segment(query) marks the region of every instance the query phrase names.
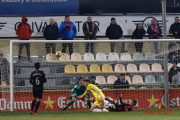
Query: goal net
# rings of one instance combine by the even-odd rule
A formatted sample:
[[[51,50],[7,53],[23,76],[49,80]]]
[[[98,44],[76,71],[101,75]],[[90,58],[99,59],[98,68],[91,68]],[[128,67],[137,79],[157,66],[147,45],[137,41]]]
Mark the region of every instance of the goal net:
[[[134,109],[150,109],[157,108],[156,101],[160,101],[162,105],[161,108],[174,107],[179,108],[179,97],[180,89],[178,88],[179,81],[177,72],[172,82],[172,77],[168,76],[170,69],[173,65],[173,60],[179,60],[178,58],[180,53],[176,53],[179,49],[178,41],[166,40],[144,40],[96,40],[88,41],[84,40],[62,41],[63,40],[53,41],[40,40],[20,41],[12,40],[10,46],[10,51],[6,52],[1,49],[1,52],[8,55],[13,59],[8,59],[10,63],[10,69],[11,75],[7,71],[8,79],[1,79],[1,87],[0,110],[10,110],[10,106],[12,105],[11,110],[19,111],[30,110],[31,102],[33,100],[32,85],[29,83],[30,79],[30,74],[35,71],[34,64],[36,62],[40,62],[41,66],[40,70],[44,71],[48,82],[44,84],[44,91],[39,110],[43,111],[46,110],[50,111],[53,110],[60,110],[66,106],[68,102],[70,102],[72,97],[70,93],[78,82],[79,78],[88,79],[93,83],[95,82],[97,86],[101,89],[105,96],[113,98],[116,103],[120,103],[119,96],[121,93],[124,103],[128,103],[133,98],[137,100],[137,103]],[[75,103],[66,110],[89,110],[86,102],[79,99]],[[61,57],[57,58],[55,53],[59,51],[61,52]],[[95,100],[94,96],[91,93],[91,101]],[[23,47],[21,55],[21,47]],[[100,107],[108,107],[103,105]],[[1,75],[4,74],[1,70]],[[11,99],[9,98],[11,93]]]

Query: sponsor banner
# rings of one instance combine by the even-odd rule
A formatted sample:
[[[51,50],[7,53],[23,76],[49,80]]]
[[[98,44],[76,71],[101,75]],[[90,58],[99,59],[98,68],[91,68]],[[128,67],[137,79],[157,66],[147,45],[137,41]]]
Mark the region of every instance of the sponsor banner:
[[[93,16],[92,19],[99,28],[99,30],[97,34],[97,36],[105,36],[105,33],[107,28],[110,24],[110,21],[112,17],[115,17],[117,22],[121,27],[123,31],[123,35],[126,36],[131,36],[136,28],[136,24],[139,23],[141,23],[146,31],[147,29],[150,24],[152,19],[155,19],[161,28],[162,28],[162,16],[158,15],[160,16]],[[63,20],[64,22],[64,16],[50,16],[48,17],[28,17],[28,24],[32,27],[33,33],[31,37],[43,37],[43,33],[44,29],[49,23],[50,18],[54,18],[58,26],[58,28]],[[17,26],[21,21],[21,17],[0,17],[0,36],[3,37],[17,37],[15,31],[15,30]],[[84,36],[82,29],[83,23],[87,20],[87,16],[71,16],[70,19],[76,25],[77,31],[77,36]],[[167,15],[167,32],[169,35],[169,29],[171,24],[174,23],[174,18],[179,15],[175,15],[177,16],[171,15]]]
[[[123,96],[122,98],[125,103],[126,103],[133,98],[138,100],[137,104],[135,108],[136,109],[154,108],[153,106],[155,102],[160,101],[162,105],[161,108],[164,108],[165,104],[164,103],[164,90],[121,90],[113,91],[107,90],[102,92],[107,96],[105,97],[110,97],[114,99],[116,103],[117,102],[120,103],[119,98],[119,96],[122,92]],[[57,110],[61,110],[61,108],[64,108],[70,100],[66,97],[69,95],[70,91],[61,91],[57,92],[55,91],[53,92],[44,92],[43,94],[43,98],[41,102],[41,105],[39,109],[41,111],[46,111],[46,110],[50,111]],[[29,111],[31,108],[31,101],[33,100],[32,93],[33,92],[15,92],[14,95],[14,107],[15,111]],[[170,90],[169,102],[170,108],[180,108],[180,106],[179,102],[180,98],[178,93],[180,93],[180,90]],[[3,111],[8,111],[10,110],[9,93],[3,92],[5,93],[0,93],[0,110]],[[70,110],[88,110],[87,103],[79,99],[69,108],[67,109]],[[2,98],[2,94],[4,96],[9,96],[6,98]],[[92,95],[91,94],[92,99],[94,99]],[[107,107],[105,105],[101,107]]]
[[[6,15],[4,16],[11,15],[64,15],[69,14],[74,15],[78,15],[78,0],[1,0],[0,3],[0,15]]]

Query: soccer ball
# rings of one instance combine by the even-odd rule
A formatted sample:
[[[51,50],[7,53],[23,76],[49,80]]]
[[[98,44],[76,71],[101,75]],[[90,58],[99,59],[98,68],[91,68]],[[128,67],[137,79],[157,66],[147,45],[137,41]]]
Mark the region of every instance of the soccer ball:
[[[61,51],[57,51],[55,54],[57,58],[61,57]]]

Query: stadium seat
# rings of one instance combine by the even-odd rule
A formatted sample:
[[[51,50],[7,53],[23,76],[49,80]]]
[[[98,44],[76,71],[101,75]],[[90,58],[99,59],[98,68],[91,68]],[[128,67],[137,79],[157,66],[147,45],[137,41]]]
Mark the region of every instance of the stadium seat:
[[[100,71],[100,66],[96,64],[92,64],[91,66],[90,64],[90,73],[102,73],[101,69]]]
[[[83,62],[81,55],[82,54],[77,53],[73,53],[72,55],[71,53],[71,60],[74,62]]]
[[[140,64],[139,68],[139,72],[146,73],[151,73],[153,71],[150,70],[150,66],[148,64],[142,63],[144,64]]]
[[[97,53],[96,56],[96,61],[107,61],[106,54],[102,53]]]
[[[157,83],[164,83],[164,76],[163,75],[159,75],[158,77],[157,75]]]
[[[49,62],[59,62],[59,59],[58,61],[55,55],[56,54],[50,53],[46,55],[46,61]]]
[[[114,69],[115,73],[126,73],[128,71],[125,70],[125,66],[122,64],[116,64]]]
[[[145,55],[145,59],[156,59],[155,54],[151,52],[147,52]]]
[[[143,79],[140,75],[134,75],[132,79],[132,83],[135,84],[144,84]]]
[[[65,68],[65,74],[77,74],[77,73],[74,66],[72,65],[66,65]]]
[[[110,73],[108,74],[112,73],[115,73],[113,70],[111,65],[109,64],[105,64],[103,65],[102,66],[102,72],[105,73]]]
[[[150,84],[156,83],[155,77],[152,75],[147,75],[145,78],[145,83],[152,83]]]
[[[65,53],[63,53],[62,53],[60,58],[59,56],[59,61],[62,62],[73,62],[69,59],[69,55]]]
[[[94,55],[91,53],[85,53],[84,56],[84,61],[94,61]]]
[[[111,61],[119,61],[120,59],[119,60],[119,55],[117,53],[113,52],[114,53],[109,53],[108,57],[109,55],[108,60]]]
[[[133,54],[133,60],[144,60],[144,57],[142,53],[138,52],[137,52]]]
[[[104,76],[96,76],[96,82],[99,84],[107,84]]]
[[[130,73],[138,73],[140,71],[137,70],[137,66],[134,64],[128,64],[127,67],[127,72]]]
[[[127,61],[132,61],[131,56],[129,53],[121,53],[121,55],[120,60]]]
[[[173,64],[172,63],[168,63],[168,71],[172,68]]]
[[[4,86],[8,85],[7,84],[6,81],[1,81],[1,85]]]
[[[80,64],[77,66],[77,73],[80,74],[88,74],[89,73],[86,65]]]
[[[129,82],[129,84],[133,83],[131,81],[131,78],[129,76],[125,75],[125,79]]]
[[[5,58],[9,61],[7,62],[10,62],[10,54],[5,54],[4,53],[3,58]]]
[[[180,63],[178,63],[177,66],[180,67]]]
[[[115,76],[108,76],[107,79],[107,83],[110,84],[114,84],[114,83],[117,79],[117,77]]]
[[[162,70],[162,66],[158,63],[155,63],[153,64],[152,65],[152,72],[165,72]]]

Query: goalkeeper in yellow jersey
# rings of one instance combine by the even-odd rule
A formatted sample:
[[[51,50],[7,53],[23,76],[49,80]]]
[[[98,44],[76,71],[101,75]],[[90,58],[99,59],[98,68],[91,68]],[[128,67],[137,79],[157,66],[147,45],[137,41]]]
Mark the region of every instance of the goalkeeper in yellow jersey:
[[[90,92],[92,93],[96,100],[93,105],[90,109],[90,112],[99,112],[95,110],[97,109],[96,108],[101,106],[103,103],[103,102],[108,106],[112,108],[116,107],[113,105],[115,104],[111,104],[109,101],[105,100],[105,96],[102,92],[101,89],[100,89],[96,86],[94,84],[90,84],[90,80],[84,80],[85,86],[86,86],[86,90],[84,94],[80,96],[78,96],[79,99],[84,97],[85,96]],[[103,112],[109,112],[105,109],[103,109]]]

